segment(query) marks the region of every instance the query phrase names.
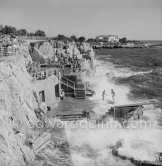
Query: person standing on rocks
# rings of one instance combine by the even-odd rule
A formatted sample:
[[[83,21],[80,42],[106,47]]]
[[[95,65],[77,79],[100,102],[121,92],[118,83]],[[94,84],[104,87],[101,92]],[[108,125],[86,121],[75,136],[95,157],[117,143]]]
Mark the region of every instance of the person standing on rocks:
[[[105,89],[102,93],[102,100],[104,100],[106,94]]]
[[[115,103],[115,93],[113,89],[111,89],[111,93],[113,102]]]

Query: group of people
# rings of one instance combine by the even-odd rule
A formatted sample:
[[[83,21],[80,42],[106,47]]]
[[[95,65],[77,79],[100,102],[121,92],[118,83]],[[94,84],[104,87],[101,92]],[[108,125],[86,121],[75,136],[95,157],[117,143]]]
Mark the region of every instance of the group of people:
[[[111,89],[111,94],[113,102],[115,102],[115,93],[113,89]],[[107,95],[105,89],[102,93],[102,100],[106,99],[105,98],[105,95]]]

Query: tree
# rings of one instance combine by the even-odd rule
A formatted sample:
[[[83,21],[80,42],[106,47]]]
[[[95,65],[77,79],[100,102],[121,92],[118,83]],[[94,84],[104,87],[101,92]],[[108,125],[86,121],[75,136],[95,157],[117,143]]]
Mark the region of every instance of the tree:
[[[74,35],[73,34],[70,38],[74,41],[77,42],[77,37]]]
[[[65,35],[59,34],[58,33],[57,40],[66,40],[67,38]]]
[[[16,35],[21,36],[26,36],[28,32],[27,31],[26,29],[21,29],[16,31]]]
[[[86,40],[87,39],[83,36],[82,36],[78,38],[78,41],[81,42],[85,42]]]
[[[46,36],[45,32],[41,30],[37,30],[35,33],[35,36]]]
[[[9,26],[5,25],[6,26],[2,29],[2,33],[7,34],[14,34],[15,36],[16,32],[16,28],[14,27]]]
[[[31,32],[26,35],[30,36],[35,36],[35,33]]]
[[[0,26],[0,31],[2,31],[3,27],[2,23]]]
[[[55,40],[66,41],[72,41],[72,39],[67,36],[60,34],[58,34],[58,36],[54,38]]]
[[[86,42],[96,42],[96,39],[90,38],[86,40],[88,41]]]
[[[128,38],[124,37],[118,40],[120,41],[118,42],[123,43],[127,43],[127,39]]]

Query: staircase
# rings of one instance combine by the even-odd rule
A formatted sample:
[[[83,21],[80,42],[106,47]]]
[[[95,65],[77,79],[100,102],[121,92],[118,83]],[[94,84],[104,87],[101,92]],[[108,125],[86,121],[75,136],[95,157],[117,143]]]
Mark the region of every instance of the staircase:
[[[85,118],[90,118],[90,116],[89,112],[83,111],[82,112],[74,113],[70,113],[66,112],[69,114],[57,114],[55,117],[59,118],[61,121],[74,121],[81,120]]]
[[[85,99],[86,97],[86,92],[84,83],[82,82],[80,78],[77,78],[75,92],[75,98],[78,99]]]
[[[66,88],[64,88],[65,96],[73,96],[77,99],[85,99],[86,97],[86,92],[84,83],[82,82],[80,78],[77,78],[76,83],[70,80],[65,77],[62,77],[61,80],[61,84],[66,86]]]
[[[74,121],[81,120],[85,117],[82,116],[82,114],[80,114],[76,115],[78,114],[74,115],[76,114],[72,115],[68,114],[70,115],[57,115],[56,117],[58,118],[62,121]]]
[[[63,88],[65,93],[65,96],[69,96],[74,97],[75,91],[75,82],[74,82],[67,78],[62,76],[60,83],[61,81],[61,85],[62,85],[66,86]]]

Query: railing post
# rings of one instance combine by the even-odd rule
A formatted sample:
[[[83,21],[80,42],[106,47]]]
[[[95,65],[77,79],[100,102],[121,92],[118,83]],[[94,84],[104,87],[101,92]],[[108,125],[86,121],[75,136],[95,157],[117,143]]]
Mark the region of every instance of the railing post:
[[[75,81],[74,83],[74,98],[75,96]]]

